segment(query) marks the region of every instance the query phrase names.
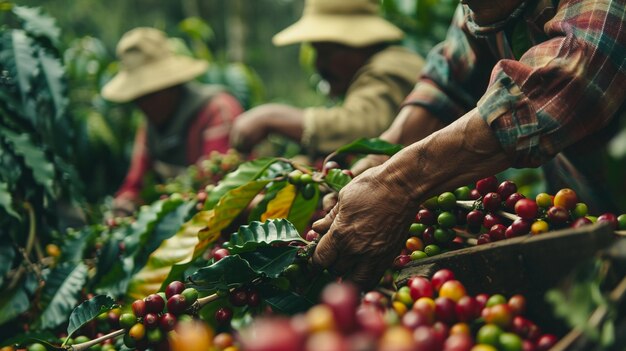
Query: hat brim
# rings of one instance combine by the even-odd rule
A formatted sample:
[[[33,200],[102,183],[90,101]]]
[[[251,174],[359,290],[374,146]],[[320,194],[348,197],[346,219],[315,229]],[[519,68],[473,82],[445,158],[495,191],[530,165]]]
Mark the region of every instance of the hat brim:
[[[137,98],[162,89],[189,81],[204,73],[208,68],[208,63],[203,61],[184,56],[171,56],[171,57],[152,64],[146,65],[136,69],[131,72],[127,71],[121,71],[102,88],[101,95],[106,99],[115,102],[129,102]]]
[[[362,47],[380,42],[395,41],[402,39],[404,35],[402,30],[385,20],[377,16],[367,15],[353,15],[349,16],[341,15],[308,15],[303,17],[298,21],[275,35],[272,40],[274,45],[279,46],[305,42],[334,42],[356,47]]]

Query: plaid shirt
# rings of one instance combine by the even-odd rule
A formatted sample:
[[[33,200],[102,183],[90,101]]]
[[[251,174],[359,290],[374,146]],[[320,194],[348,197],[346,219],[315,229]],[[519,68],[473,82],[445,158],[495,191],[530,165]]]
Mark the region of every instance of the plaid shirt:
[[[562,151],[589,150],[588,143],[583,149],[580,145],[591,140],[590,136],[600,135],[605,142],[607,129],[614,129],[626,107],[626,5],[624,0],[537,0],[525,3],[509,18],[493,27],[481,27],[472,21],[473,13],[465,6],[459,6],[445,41],[432,50],[420,80],[404,104],[422,105],[448,124],[474,108],[491,127],[506,153],[510,155],[516,167],[535,167],[546,163]],[[581,162],[574,162],[575,168],[580,168]],[[585,174],[589,184],[596,186]]]

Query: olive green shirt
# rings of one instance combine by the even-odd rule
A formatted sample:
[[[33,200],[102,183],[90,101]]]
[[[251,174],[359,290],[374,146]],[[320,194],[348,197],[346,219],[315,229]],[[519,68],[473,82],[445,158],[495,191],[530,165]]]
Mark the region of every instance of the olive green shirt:
[[[390,46],[373,56],[357,73],[347,92],[343,103],[334,107],[313,107],[304,109],[304,126],[302,143],[308,150],[310,154],[324,154],[332,152],[341,146],[363,137],[377,137],[390,126],[406,96],[410,93],[416,83],[424,63],[423,59],[419,55],[399,46]]]

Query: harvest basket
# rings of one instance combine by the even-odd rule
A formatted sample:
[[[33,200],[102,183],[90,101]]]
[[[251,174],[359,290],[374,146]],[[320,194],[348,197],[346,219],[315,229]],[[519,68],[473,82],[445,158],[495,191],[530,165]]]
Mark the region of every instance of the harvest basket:
[[[408,278],[416,275],[429,277],[438,270],[445,268],[454,271],[456,278],[463,282],[469,294],[487,293],[491,294],[498,293],[508,296],[515,294],[523,294],[529,302],[527,314],[541,325],[549,325],[554,333],[564,335],[569,331],[563,322],[553,317],[551,308],[543,299],[547,290],[554,287],[575,268],[577,264],[595,256],[604,248],[619,239],[608,225],[600,223],[581,227],[564,229],[539,235],[525,236],[453,251],[409,263],[401,270],[397,280],[397,285],[405,285]]]

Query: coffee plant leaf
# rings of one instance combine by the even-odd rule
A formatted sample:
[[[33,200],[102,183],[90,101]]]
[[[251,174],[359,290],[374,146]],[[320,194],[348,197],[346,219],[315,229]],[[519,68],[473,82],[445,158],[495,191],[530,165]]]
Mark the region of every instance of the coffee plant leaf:
[[[46,280],[46,284],[43,290],[41,301],[44,308],[36,325],[36,327],[43,329],[54,328],[67,321],[67,317],[78,301],[78,297],[85,284],[87,277],[87,266],[81,262],[77,264],[71,263],[65,263],[54,268],[48,275]]]
[[[275,198],[270,201],[267,205],[266,211],[261,216],[261,221],[263,222],[269,219],[286,218],[289,214],[290,210],[295,199],[297,193],[295,185],[288,184],[282,189],[278,192]]]
[[[290,209],[287,220],[293,224],[300,233],[304,233],[305,230],[310,223],[312,217],[318,207],[318,203],[320,195],[319,188],[316,184],[315,187],[315,193],[311,199],[305,199],[299,191]]]
[[[393,144],[378,138],[362,138],[350,143],[339,148],[335,151],[336,155],[349,153],[354,154],[379,154],[391,156],[393,155],[402,149],[402,146],[397,144]]]
[[[256,250],[260,247],[267,246],[277,242],[285,242],[298,241],[306,243],[297,230],[287,219],[271,219],[264,222],[253,222],[247,225],[241,226],[237,232],[232,234],[228,243],[228,248],[232,254],[236,254]]]
[[[44,13],[42,9],[38,7],[32,8],[21,6],[16,6],[13,8],[13,12],[23,23],[23,28],[33,36],[48,38],[53,44],[58,44],[61,32],[56,23],[55,19]]]
[[[259,192],[265,188],[270,181],[268,180],[260,180],[246,183],[225,193],[213,209],[213,215],[207,224],[207,229],[200,232],[198,236],[200,241],[204,241],[211,240],[232,222],[248,205]]]
[[[99,315],[112,309],[118,307],[113,298],[106,295],[97,295],[90,299],[83,302],[75,308],[73,310],[69,318],[69,323],[67,329],[68,338],[72,336],[76,331],[86,324],[94,319]]]
[[[8,184],[0,181],[0,208],[4,209],[6,213],[18,220],[21,220],[21,216],[17,213],[13,207],[13,199],[11,194],[8,189]]]
[[[276,247],[270,246],[266,246],[264,247],[259,247],[254,251],[244,252],[238,255],[242,258],[247,261],[254,271],[270,278],[278,278],[284,270],[296,260],[297,254],[300,248],[289,246]]]
[[[314,302],[307,298],[293,291],[281,291],[281,292],[269,297],[264,299],[267,304],[271,306],[274,311],[284,314],[291,315],[304,312],[311,308],[314,304]]]
[[[225,291],[229,289],[239,287],[247,284],[251,282],[262,275],[255,271],[246,260],[242,259],[239,255],[231,255],[223,258],[217,262],[207,267],[202,268],[190,276],[189,280],[192,286],[199,290],[210,294],[219,291]]]
[[[205,208],[209,209],[213,208],[226,193],[245,184],[260,178],[264,173],[273,163],[277,162],[277,159],[273,158],[262,158],[243,163],[234,172],[227,174],[214,189],[209,193],[206,201]]]
[[[0,296],[0,326],[16,317],[27,310],[30,305],[30,300],[25,288],[22,286],[18,286],[11,291],[4,291]]]
[[[207,225],[214,216],[214,210],[198,212],[189,220],[182,224],[174,235],[160,243],[159,247],[150,254],[145,265],[132,277],[128,287],[128,296],[132,298],[139,298],[158,291],[161,286],[179,278],[179,274],[172,275],[171,272],[174,268],[178,272],[184,272],[188,264],[198,256],[194,256],[199,234],[201,230],[205,229]]]
[[[254,221],[261,221],[261,216],[266,212],[268,204],[276,197],[281,190],[290,183],[283,181],[271,182],[273,183],[268,184],[267,188],[262,192],[263,196],[262,200],[255,206],[251,210],[247,220],[248,223]]]
[[[350,182],[352,178],[348,175],[343,173],[340,169],[331,169],[325,177],[324,179],[325,183],[335,191],[338,192],[346,185]]]

